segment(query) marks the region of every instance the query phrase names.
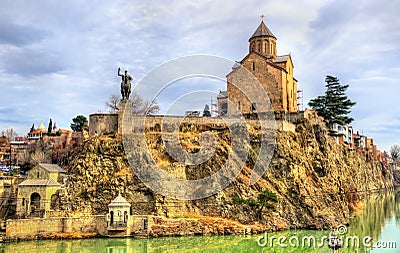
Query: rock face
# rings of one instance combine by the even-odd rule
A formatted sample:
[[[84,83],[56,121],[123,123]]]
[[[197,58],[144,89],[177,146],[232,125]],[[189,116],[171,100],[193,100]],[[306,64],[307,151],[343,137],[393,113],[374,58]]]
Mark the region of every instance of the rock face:
[[[68,172],[70,176],[69,184],[61,196],[61,208],[70,212],[89,212],[94,214],[105,213],[109,202],[120,192],[132,205],[132,214],[152,214],[176,217],[189,213],[206,216],[217,216],[235,220],[245,223],[251,223],[258,220],[258,212],[248,205],[234,205],[231,198],[238,197],[255,200],[261,192],[268,190],[277,194],[276,212],[265,212],[262,221],[267,230],[275,230],[291,228],[328,228],[343,223],[347,223],[351,211],[355,209],[364,192],[393,187],[393,174],[376,161],[368,161],[355,152],[336,144],[333,138],[327,136],[327,131],[320,125],[311,125],[309,121],[304,120],[296,124],[296,133],[279,131],[277,135],[275,152],[272,160],[262,178],[255,185],[249,185],[249,178],[258,156],[260,133],[250,127],[249,145],[250,151],[246,164],[239,176],[225,189],[210,197],[193,201],[181,201],[165,198],[147,188],[133,173],[124,155],[121,138],[105,137],[98,137],[88,140],[72,154]],[[175,161],[167,153],[159,132],[149,132],[146,136],[150,152],[160,168],[179,178],[198,179],[214,174],[223,164],[229,152],[230,139],[229,130],[221,126],[197,126],[180,127],[180,140],[186,151],[196,153],[199,149],[198,135],[201,130],[210,130],[214,135],[217,143],[214,156],[201,165],[183,165]]]
[[[85,141],[83,145],[77,149],[70,155],[73,159],[69,164],[68,172],[69,176],[68,184],[64,192],[60,193],[61,197],[61,208],[70,212],[83,212],[97,214],[103,214],[108,212],[108,204],[120,193],[124,195],[131,203],[136,203],[132,210],[134,214],[146,214],[154,211],[154,195],[132,172],[124,155],[122,143],[120,139],[104,137],[100,138],[95,138]]]

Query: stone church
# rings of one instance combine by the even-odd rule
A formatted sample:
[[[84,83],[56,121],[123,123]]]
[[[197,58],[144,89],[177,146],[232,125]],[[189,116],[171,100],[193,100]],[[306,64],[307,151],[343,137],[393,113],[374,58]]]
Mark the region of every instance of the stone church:
[[[253,74],[258,80],[267,93],[271,101],[272,106],[275,112],[283,114],[298,112],[297,91],[297,81],[294,77],[293,71],[294,66],[290,55],[277,55],[276,37],[265,24],[262,15],[262,20],[260,24],[249,40],[249,52],[239,63]],[[218,97],[218,104],[220,115],[228,114],[229,109],[227,106],[227,99],[234,103],[242,113],[246,114],[258,112],[256,103],[252,102],[236,87],[232,85],[232,81],[235,76],[235,65],[227,76],[227,91],[221,91]]]

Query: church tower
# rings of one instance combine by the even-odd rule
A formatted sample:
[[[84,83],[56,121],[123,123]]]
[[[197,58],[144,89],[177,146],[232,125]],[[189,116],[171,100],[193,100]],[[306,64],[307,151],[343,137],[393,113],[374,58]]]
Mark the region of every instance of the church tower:
[[[256,52],[268,57],[272,58],[273,61],[277,56],[276,51],[276,38],[274,35],[265,24],[264,21],[264,17],[263,15],[261,17],[262,19],[261,23],[251,37],[250,36],[249,43],[249,53],[254,52]]]
[[[297,97],[297,81],[294,76],[293,72],[294,68],[292,58],[290,54],[282,55],[277,55],[276,44],[276,37],[264,23],[264,17],[263,14],[261,22],[249,40],[249,53],[239,62],[235,65],[239,64],[251,72],[258,80],[268,95],[276,115],[281,114],[280,118],[284,118],[288,114],[298,112]],[[249,100],[243,92],[233,85],[236,82],[240,83],[242,87],[246,87],[246,82],[251,82],[251,80],[241,77],[237,67],[233,66],[232,70],[227,76],[227,92],[220,93],[221,109],[223,106],[228,115],[232,110],[224,106],[222,98],[226,98],[235,104],[240,111],[244,114],[248,114],[259,113],[262,107]],[[252,87],[250,83],[247,87]]]

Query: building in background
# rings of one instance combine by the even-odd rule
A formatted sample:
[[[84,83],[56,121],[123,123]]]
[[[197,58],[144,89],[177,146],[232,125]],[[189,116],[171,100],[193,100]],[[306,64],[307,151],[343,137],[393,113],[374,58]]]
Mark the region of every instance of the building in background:
[[[228,102],[227,91],[219,91],[219,93],[217,97],[218,111],[218,116],[225,116],[227,114],[228,110]]]

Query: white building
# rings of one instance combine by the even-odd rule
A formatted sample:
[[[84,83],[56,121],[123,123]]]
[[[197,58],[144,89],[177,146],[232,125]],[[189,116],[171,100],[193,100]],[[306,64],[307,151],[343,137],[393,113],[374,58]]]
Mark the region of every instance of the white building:
[[[339,144],[347,144],[351,147],[349,148],[353,148],[353,130],[352,126],[344,126],[336,124],[333,125],[333,130],[336,131],[337,135],[336,138],[336,142]]]

